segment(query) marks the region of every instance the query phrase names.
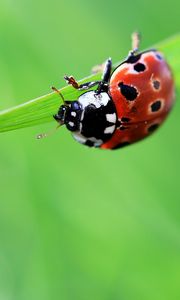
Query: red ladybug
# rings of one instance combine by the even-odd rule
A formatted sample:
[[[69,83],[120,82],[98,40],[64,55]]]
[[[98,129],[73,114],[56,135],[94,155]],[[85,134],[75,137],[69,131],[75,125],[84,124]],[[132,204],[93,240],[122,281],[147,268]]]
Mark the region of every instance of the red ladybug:
[[[138,52],[139,39],[137,34],[133,34],[133,49],[125,60],[112,71],[112,63],[110,58],[106,61],[101,81],[89,82],[79,85],[74,78],[65,76],[65,79],[75,88],[81,90],[88,90],[84,93],[75,101],[64,101],[64,104],[60,106],[58,113],[54,117],[56,121],[62,125],[65,124],[68,130],[70,130],[75,139],[84,145],[98,147],[104,149],[117,149],[140,140],[151,134],[164,121],[172,107],[174,100],[174,83],[170,68],[160,52],[154,49],[147,50],[143,52]],[[97,85],[96,91],[89,89]],[[62,96],[59,91],[54,88],[52,89],[56,91]]]

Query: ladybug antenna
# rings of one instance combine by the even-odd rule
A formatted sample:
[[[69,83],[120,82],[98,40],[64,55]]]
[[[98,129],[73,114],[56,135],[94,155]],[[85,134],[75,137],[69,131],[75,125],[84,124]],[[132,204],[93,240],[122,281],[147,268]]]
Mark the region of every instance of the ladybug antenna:
[[[64,104],[66,105],[66,103],[64,97],[60,91],[56,88],[54,86],[50,88],[52,89],[52,90],[58,94],[61,98]]]
[[[54,134],[56,131],[61,125],[59,124],[60,125],[56,126],[57,127],[51,130],[46,133],[41,133],[36,136],[36,139],[42,139],[50,136]]]

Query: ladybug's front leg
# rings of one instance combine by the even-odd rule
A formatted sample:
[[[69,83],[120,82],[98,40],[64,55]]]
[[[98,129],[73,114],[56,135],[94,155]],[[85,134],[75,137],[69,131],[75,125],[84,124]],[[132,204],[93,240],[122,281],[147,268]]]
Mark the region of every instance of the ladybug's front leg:
[[[105,63],[103,72],[102,79],[101,81],[93,81],[84,83],[79,85],[78,83],[73,76],[64,76],[64,78],[67,82],[68,84],[72,85],[75,89],[82,90],[87,90],[97,85],[98,85],[97,92],[97,93],[101,93],[103,91],[107,90],[107,85],[109,81],[111,73],[112,65],[112,61],[110,57]]]
[[[65,76],[64,78],[67,82],[67,83],[72,85],[75,89],[82,90],[87,90],[99,84],[100,82],[101,81],[97,81],[87,82],[79,85],[78,83],[73,76]]]

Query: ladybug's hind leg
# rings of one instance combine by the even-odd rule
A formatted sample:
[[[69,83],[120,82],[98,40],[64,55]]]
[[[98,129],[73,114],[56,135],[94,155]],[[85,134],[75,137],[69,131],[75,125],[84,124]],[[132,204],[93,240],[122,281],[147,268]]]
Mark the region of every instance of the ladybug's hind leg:
[[[132,37],[131,35],[132,43],[132,49],[129,53],[128,58],[134,56],[138,53],[139,49],[140,39],[140,33],[138,32],[133,32]]]

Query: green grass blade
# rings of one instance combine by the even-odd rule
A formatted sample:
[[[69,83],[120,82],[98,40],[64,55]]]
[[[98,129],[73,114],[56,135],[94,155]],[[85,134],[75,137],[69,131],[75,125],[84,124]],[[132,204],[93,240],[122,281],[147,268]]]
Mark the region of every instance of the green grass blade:
[[[53,121],[52,117],[57,111],[59,107],[62,103],[62,101],[58,94],[54,92],[48,94],[14,107],[8,109],[0,112],[0,132],[3,132],[36,125],[44,123]],[[176,89],[180,91],[180,61],[179,57],[180,49],[180,34],[178,34],[156,45],[155,48],[156,48],[163,52],[165,56],[173,71],[176,83]],[[77,98],[82,92],[77,91],[69,85],[61,89],[61,91],[66,100],[73,100]],[[88,81],[99,80],[101,77],[101,73],[90,76],[80,81],[82,83]]]

